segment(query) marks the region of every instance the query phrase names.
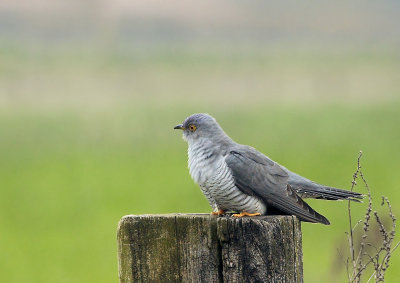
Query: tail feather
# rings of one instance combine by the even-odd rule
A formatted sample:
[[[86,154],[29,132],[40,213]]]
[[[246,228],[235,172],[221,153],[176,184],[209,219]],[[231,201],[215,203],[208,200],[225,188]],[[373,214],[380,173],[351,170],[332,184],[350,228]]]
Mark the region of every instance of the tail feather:
[[[346,191],[348,190],[339,189],[327,186],[325,186],[314,183],[314,186],[294,186],[294,188],[299,195],[303,198],[310,198],[330,200],[349,200],[357,202],[361,202],[365,195],[356,192]]]
[[[289,176],[289,183],[299,196],[303,198],[311,198],[331,200],[349,200],[359,202],[364,198],[364,195],[360,193],[345,190],[318,184],[312,181],[298,175],[290,171]]]

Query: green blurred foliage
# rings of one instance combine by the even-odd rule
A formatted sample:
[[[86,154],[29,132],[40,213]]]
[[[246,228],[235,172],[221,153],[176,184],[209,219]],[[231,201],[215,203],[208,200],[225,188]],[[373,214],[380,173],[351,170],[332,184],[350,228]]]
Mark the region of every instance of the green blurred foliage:
[[[341,54],[273,52],[265,53],[261,50],[237,52],[163,51],[134,52],[106,51],[56,51],[3,48],[0,53],[0,79],[3,89],[0,117],[0,173],[1,187],[0,210],[0,277],[2,282],[117,282],[116,228],[119,219],[127,214],[189,212],[209,212],[210,208],[198,188],[191,180],[187,170],[186,144],[172,127],[194,112],[207,112],[215,116],[227,133],[237,142],[252,145],[286,167],[317,182],[349,190],[359,150],[363,150],[363,170],[378,206],[381,194],[388,196],[397,215],[400,211],[400,194],[398,188],[400,124],[398,89],[399,58],[395,53],[366,51]],[[337,282],[345,280],[345,270],[337,250],[346,245],[347,203],[310,200],[311,206],[328,218],[333,225],[328,226],[302,223],[305,282]],[[399,274],[400,258],[396,252],[386,281],[394,282]],[[354,218],[361,218],[366,204],[354,204]],[[355,190],[365,192],[361,184]],[[379,86],[383,87],[382,93],[377,93]]]

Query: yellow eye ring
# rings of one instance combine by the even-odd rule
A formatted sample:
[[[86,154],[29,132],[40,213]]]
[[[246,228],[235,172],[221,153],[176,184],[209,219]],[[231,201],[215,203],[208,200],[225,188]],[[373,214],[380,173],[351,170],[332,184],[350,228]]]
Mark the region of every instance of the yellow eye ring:
[[[189,130],[192,132],[196,131],[197,127],[195,125],[191,124],[190,126],[189,124]]]

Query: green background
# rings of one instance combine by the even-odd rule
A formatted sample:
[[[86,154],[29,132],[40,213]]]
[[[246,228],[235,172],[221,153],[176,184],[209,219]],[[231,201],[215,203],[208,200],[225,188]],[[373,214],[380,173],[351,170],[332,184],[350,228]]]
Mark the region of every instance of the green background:
[[[214,116],[227,133],[237,142],[251,145],[291,170],[317,182],[349,190],[359,151],[363,149],[362,169],[372,191],[375,209],[380,209],[380,196],[385,195],[391,200],[395,215],[400,213],[400,193],[398,188],[400,126],[400,57],[397,43],[365,32],[360,38],[351,36],[361,34],[350,25],[342,27],[350,33],[346,39],[332,34],[334,44],[320,36],[319,24],[314,24],[310,30],[319,36],[318,40],[294,36],[269,42],[260,42],[251,38],[244,41],[205,36],[190,41],[179,39],[133,42],[117,36],[102,25],[96,29],[105,32],[90,39],[79,37],[66,40],[32,32],[28,27],[31,22],[46,31],[55,23],[59,23],[54,15],[44,22],[37,14],[21,8],[20,15],[37,15],[15,33],[1,30],[0,59],[0,276],[1,282],[114,282],[118,281],[116,229],[119,219],[126,214],[210,212],[208,203],[190,177],[187,168],[187,146],[174,126],[193,113],[206,112]],[[345,265],[347,238],[347,203],[312,200],[308,204],[331,220],[331,226],[302,223],[305,282],[337,282],[346,280]],[[393,256],[387,276],[387,282],[394,282],[399,275],[400,258],[397,251]],[[353,218],[361,219],[366,203],[353,205]],[[375,10],[373,6],[354,25],[366,23]],[[84,19],[86,14],[79,14],[67,20]],[[361,181],[355,190],[366,193]],[[275,20],[284,26],[288,18]],[[208,17],[200,18],[199,23],[206,23]],[[399,30],[392,26],[392,36]],[[387,17],[399,11],[382,14]],[[293,35],[300,34],[293,28]],[[91,10],[85,6],[82,11]]]

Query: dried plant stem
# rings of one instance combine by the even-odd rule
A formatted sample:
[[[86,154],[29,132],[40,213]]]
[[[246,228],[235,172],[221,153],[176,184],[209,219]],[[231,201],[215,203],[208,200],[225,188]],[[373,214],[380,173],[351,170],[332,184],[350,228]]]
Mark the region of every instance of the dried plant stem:
[[[362,172],[360,170],[360,175],[367,190],[368,204],[365,215],[363,225],[363,235],[362,233],[361,239],[360,248],[357,256],[356,263],[358,263],[356,269],[356,274],[358,274],[363,271],[362,270],[362,257],[365,251],[366,242],[367,236],[367,234],[369,230],[370,222],[370,218],[372,210],[372,199],[370,189],[364,177]],[[360,161],[360,159],[358,159],[358,164]]]
[[[388,198],[382,196],[382,204],[387,206],[389,218],[392,225],[389,233],[377,211],[373,211],[374,218],[378,226],[379,234],[382,239],[382,243],[377,247],[367,242],[368,234],[370,228],[372,209],[372,198],[370,189],[366,180],[361,170],[360,160],[363,153],[360,150],[357,162],[357,168],[353,176],[351,191],[353,191],[355,185],[357,185],[356,180],[360,176],[367,190],[368,204],[363,220],[358,221],[353,228],[351,212],[351,202],[348,203],[349,231],[347,234],[348,239],[350,256],[346,261],[346,267],[348,279],[349,282],[361,282],[362,274],[371,263],[374,267],[374,271],[367,281],[368,282],[374,278],[376,282],[385,282],[385,273],[389,266],[389,262],[393,253],[400,244],[399,242],[392,248],[393,241],[396,235],[396,219],[393,214],[391,205]],[[357,257],[355,257],[355,244],[354,233],[359,223],[363,223],[361,239],[359,241],[359,249],[357,253]],[[366,250],[367,246],[373,247],[375,250],[374,254],[370,255]],[[351,262],[351,268],[348,267]]]
[[[348,237],[350,253],[352,266],[352,271],[353,271],[351,276],[348,277],[353,278],[355,277],[355,273],[357,269],[357,263],[355,260],[354,242],[354,238],[353,233],[354,229],[352,225],[351,206],[351,202],[349,199],[348,204],[348,208],[349,228],[349,232]],[[357,168],[354,174],[353,173],[353,178],[351,187],[351,191],[353,191],[356,184],[356,180],[361,169],[360,160],[362,156],[362,151],[360,151],[359,154],[357,162]],[[348,262],[347,264],[347,269],[348,267]],[[354,280],[349,280],[352,281]]]

